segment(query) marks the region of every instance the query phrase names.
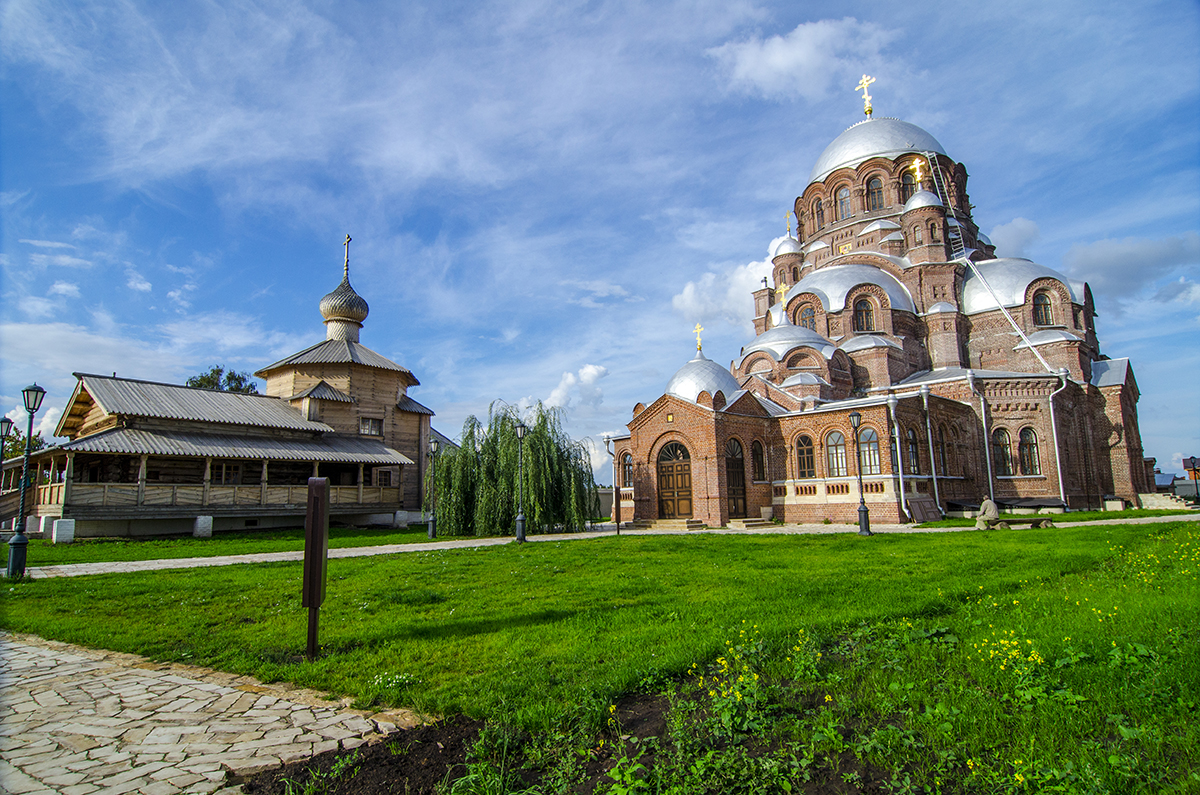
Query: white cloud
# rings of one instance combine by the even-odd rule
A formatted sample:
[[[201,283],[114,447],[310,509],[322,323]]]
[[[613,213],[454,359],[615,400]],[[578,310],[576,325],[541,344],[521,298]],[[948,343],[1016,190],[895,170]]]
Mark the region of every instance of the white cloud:
[[[1097,294],[1110,296],[1115,300],[1127,298],[1158,280],[1171,275],[1180,268],[1186,266],[1200,266],[1200,233],[1189,232],[1180,236],[1157,239],[1131,238],[1116,240],[1102,240],[1091,243],[1072,246],[1064,257],[1064,263],[1070,275],[1089,282]]]
[[[56,295],[71,298],[78,298],[81,294],[78,285],[60,280],[53,283],[47,292],[50,295]]]
[[[547,407],[569,407],[578,398],[578,404],[596,407],[603,401],[602,389],[596,383],[609,374],[607,368],[593,364],[587,364],[576,373],[564,372],[558,384],[544,402]]]
[[[875,71],[882,63],[881,51],[901,33],[848,17],[840,20],[829,19],[803,23],[787,34],[727,43],[708,50],[708,54],[719,62],[726,71],[731,87],[768,97],[799,96],[809,100],[820,100],[834,91],[850,91],[865,71]]]
[[[688,320],[703,324],[721,319],[740,327],[748,327],[752,320],[753,301],[751,294],[754,290],[761,289],[763,277],[770,279],[772,265],[769,257],[725,271],[706,273],[697,280],[687,282],[681,292],[672,297],[673,308]],[[769,251],[784,238],[780,237],[772,241]]]
[[[76,248],[74,245],[60,242],[29,239],[20,239],[19,242],[43,248]]]
[[[51,266],[81,268],[91,267],[92,263],[91,261],[64,254],[58,255],[36,254],[31,254],[29,258],[32,264],[40,267]]]
[[[47,299],[34,296],[25,296],[19,300],[19,307],[26,316],[35,319],[50,317],[54,315],[58,310],[58,303]]]
[[[988,236],[996,248],[996,257],[1028,257],[1032,246],[1040,237],[1040,228],[1036,222],[1022,217],[1018,217],[1005,224],[1001,224],[993,228]]]
[[[126,272],[127,280],[126,285],[131,289],[141,292],[149,292],[152,288],[152,284],[141,275],[137,270],[132,267],[127,267]]]
[[[159,330],[171,350],[201,353],[230,353],[241,350],[260,352],[265,349],[275,354],[282,352],[290,353],[307,347],[307,337],[266,330],[257,317],[243,315],[225,310],[220,310],[188,317],[161,326]]]

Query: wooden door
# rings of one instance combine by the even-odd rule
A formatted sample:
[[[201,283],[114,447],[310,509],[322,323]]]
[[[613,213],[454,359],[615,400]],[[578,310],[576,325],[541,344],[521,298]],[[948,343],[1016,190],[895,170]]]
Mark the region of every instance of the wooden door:
[[[675,441],[665,445],[658,457],[658,477],[659,519],[691,518],[693,514],[692,497],[692,487],[690,473],[690,456],[686,448]]]
[[[727,443],[725,452],[726,478],[726,483],[729,518],[746,518],[746,496],[744,454],[741,444],[735,439],[730,439]]]

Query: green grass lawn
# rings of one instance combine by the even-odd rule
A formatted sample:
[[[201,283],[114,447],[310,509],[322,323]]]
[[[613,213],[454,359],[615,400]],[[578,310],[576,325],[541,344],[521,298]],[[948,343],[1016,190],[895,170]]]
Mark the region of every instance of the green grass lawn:
[[[761,675],[762,690],[712,703],[671,724],[674,748],[709,757],[736,752],[748,732],[768,736],[754,747],[793,756],[770,775],[795,777],[847,752],[919,789],[992,792],[1076,791],[1113,792],[1197,791],[1200,782],[1200,524],[1181,522],[921,535],[615,537],[329,561],[328,597],[321,618],[322,658],[303,661],[306,612],[299,607],[300,565],[289,563],[26,581],[0,591],[0,627],[67,641],[204,665],[357,697],[359,704],[402,705],[437,713],[462,712],[533,731],[525,759],[570,759],[604,727],[608,703],[631,691],[698,687],[699,698],[722,677]],[[742,764],[738,786],[658,783],[628,792],[784,791],[747,788],[762,760]],[[689,776],[710,775],[688,761]],[[568,722],[586,735],[563,733]]]
[[[1181,508],[1179,509],[1129,509],[1121,511],[1078,511],[1059,514],[1037,514],[1036,518],[1048,518],[1057,524],[1067,524],[1085,521],[1106,520],[1116,520],[1165,516],[1175,516],[1199,513],[1195,510]],[[963,527],[974,526],[976,520],[972,518],[949,518],[942,520],[920,524],[917,528]],[[1032,514],[1002,514],[1000,520],[1011,519],[1018,521],[1035,518]]]
[[[203,557],[304,550],[304,531],[302,527],[273,530],[220,532],[205,540],[186,536],[145,539],[111,538],[79,538],[69,544],[54,544],[44,539],[30,539],[26,563],[30,567],[67,564]],[[428,540],[426,525],[412,525],[401,529],[342,527],[330,527],[330,548],[346,548],[422,542]]]

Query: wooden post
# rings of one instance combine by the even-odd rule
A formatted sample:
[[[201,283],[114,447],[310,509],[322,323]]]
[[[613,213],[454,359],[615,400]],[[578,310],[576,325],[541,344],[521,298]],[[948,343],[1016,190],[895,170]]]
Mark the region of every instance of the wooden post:
[[[324,478],[310,478],[308,485],[308,495],[305,528],[305,544],[302,586],[302,607],[309,608],[307,644],[307,656],[310,661],[316,659],[318,652],[319,610],[324,600],[328,546],[329,510],[329,480]]]
[[[212,457],[206,457],[203,479],[202,505],[207,506],[210,499],[211,473]]]
[[[64,474],[63,501],[64,506],[69,504],[74,476],[74,458],[75,454],[72,450],[65,453],[66,459]]]
[[[357,487],[357,502],[361,505],[363,501],[364,477],[364,464],[360,463],[358,466]]]
[[[140,506],[144,505],[148,455],[140,455],[140,460],[138,474],[137,503]]]
[[[267,504],[268,472],[268,460],[264,459],[262,463],[261,480],[260,505],[264,506]]]

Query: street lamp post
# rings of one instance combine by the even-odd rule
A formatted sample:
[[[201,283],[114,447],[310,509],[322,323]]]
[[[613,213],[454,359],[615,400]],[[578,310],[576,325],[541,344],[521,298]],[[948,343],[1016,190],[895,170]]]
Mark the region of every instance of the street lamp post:
[[[24,576],[26,566],[28,539],[25,534],[26,518],[25,502],[28,483],[28,472],[32,449],[31,443],[33,419],[45,396],[45,390],[35,383],[23,390],[24,403],[28,416],[28,426],[19,499],[19,505],[14,535],[9,541],[9,554],[6,574],[9,579],[19,579]]]
[[[870,531],[869,514],[863,491],[861,453],[859,431],[862,419],[861,414],[856,411],[850,413],[849,418],[855,438],[856,470],[860,503],[858,510],[859,528],[858,534],[864,536],[870,536],[874,534]]]
[[[523,511],[523,438],[527,429],[523,423],[518,422],[515,429],[518,440],[519,459],[518,482],[518,514],[516,520],[516,539],[518,543],[524,543],[526,539],[525,534],[525,517]]]
[[[436,524],[437,520],[436,513],[437,506],[436,501],[437,496],[436,491],[437,486],[436,477],[437,455],[440,445],[438,438],[431,438],[429,444],[432,463],[432,487],[431,512],[427,535],[429,539],[434,539],[437,537]]]

